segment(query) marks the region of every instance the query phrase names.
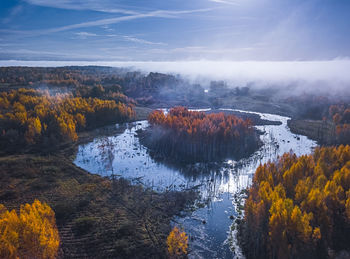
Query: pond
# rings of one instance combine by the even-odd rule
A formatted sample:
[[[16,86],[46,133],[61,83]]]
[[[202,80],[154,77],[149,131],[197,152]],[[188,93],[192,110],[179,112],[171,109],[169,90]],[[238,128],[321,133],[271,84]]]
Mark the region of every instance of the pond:
[[[79,146],[74,164],[92,173],[108,176],[113,175],[126,178],[135,184],[142,184],[157,191],[164,191],[170,189],[179,190],[190,187],[197,186],[200,192],[200,205],[193,213],[188,213],[183,217],[174,218],[174,224],[180,225],[190,237],[190,258],[242,258],[243,256],[236,242],[234,233],[231,229],[232,222],[237,213],[238,200],[236,194],[241,190],[247,188],[251,183],[253,175],[259,164],[275,159],[284,153],[292,150],[296,155],[310,154],[317,143],[304,136],[291,133],[287,125],[288,117],[271,114],[237,110],[233,109],[220,109],[224,111],[235,111],[258,114],[262,119],[273,121],[280,121],[282,125],[272,125],[254,126],[263,133],[260,137],[263,143],[259,150],[248,157],[238,160],[228,159],[222,163],[210,164],[198,164],[184,168],[159,162],[153,159],[149,154],[146,147],[141,145],[137,136],[137,130],[147,128],[148,121],[142,121],[121,125],[115,125],[115,127],[125,127],[124,133],[114,136],[101,136],[88,143]]]

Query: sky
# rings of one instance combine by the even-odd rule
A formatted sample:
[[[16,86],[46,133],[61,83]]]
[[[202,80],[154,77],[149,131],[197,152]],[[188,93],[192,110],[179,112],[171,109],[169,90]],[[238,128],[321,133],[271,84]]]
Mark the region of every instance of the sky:
[[[107,61],[183,61],[206,60],[255,61],[312,61],[341,60],[350,58],[350,0],[140,0],[0,0],[0,60],[10,60]]]

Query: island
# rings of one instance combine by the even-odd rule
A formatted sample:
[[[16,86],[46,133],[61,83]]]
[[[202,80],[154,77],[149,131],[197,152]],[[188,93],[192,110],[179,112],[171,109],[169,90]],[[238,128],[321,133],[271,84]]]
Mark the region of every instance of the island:
[[[247,156],[256,150],[260,145],[260,141],[257,133],[250,119],[244,120],[234,115],[227,115],[223,113],[207,114],[201,111],[192,111],[182,106],[171,108],[167,114],[161,110],[156,110],[151,113],[148,118],[150,126],[145,130],[139,132],[140,139],[142,144],[149,148],[152,153],[159,157],[166,157],[178,162],[185,163],[208,162],[228,158]]]

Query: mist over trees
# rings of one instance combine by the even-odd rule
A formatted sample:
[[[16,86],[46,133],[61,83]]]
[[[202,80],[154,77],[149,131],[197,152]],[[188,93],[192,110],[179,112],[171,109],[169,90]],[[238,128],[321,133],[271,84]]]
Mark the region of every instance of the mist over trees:
[[[87,129],[95,128],[100,126],[117,122],[123,122],[133,118],[134,114],[132,107],[120,102],[118,103],[112,100],[103,100],[95,98],[88,98],[74,97],[68,94],[57,95],[53,96],[45,94],[37,90],[29,89],[21,89],[0,93],[0,145],[3,152],[5,150],[13,152],[24,147],[22,146],[37,145],[48,148],[56,145],[61,141],[77,141],[77,132]]]
[[[82,67],[36,68],[13,67],[0,69],[0,145],[1,155],[10,155],[2,166],[6,176],[0,197],[6,201],[20,198],[19,184],[15,192],[6,181],[10,179],[17,184],[20,175],[25,177],[20,184],[26,185],[30,193],[40,194],[45,190],[51,190],[50,181],[62,182],[61,170],[53,160],[62,158],[40,158],[34,162],[25,156],[61,153],[75,145],[79,132],[86,131],[109,124],[134,120],[135,111],[143,110],[144,119],[152,108],[186,105],[190,107],[213,108],[231,108],[285,115],[300,121],[304,126],[306,121],[316,135],[324,135],[330,142],[318,142],[322,144],[348,144],[350,140],[350,109],[348,95],[339,96],[337,92],[327,95],[314,89],[303,94],[298,90],[293,91],[293,85],[280,89],[274,85],[260,86],[255,82],[238,84],[221,80],[195,81],[179,75],[150,72],[146,74],[128,69],[101,67]],[[261,165],[256,171],[245,207],[245,220],[240,226],[242,244],[248,258],[321,258],[349,247],[350,220],[349,145],[325,148],[317,148],[314,154],[297,157],[291,153],[285,154],[276,161]],[[219,162],[227,158],[240,158],[252,154],[260,145],[259,138],[249,115],[226,115],[213,109],[211,114],[189,110],[183,107],[175,107],[166,114],[162,111],[153,111],[148,118],[150,128],[137,132],[141,143],[148,147],[152,158],[165,162],[169,160],[177,165],[201,162]],[[159,246],[172,257],[183,256],[191,251],[187,235],[181,230],[162,227]],[[119,215],[107,198],[98,210],[101,221],[85,217],[76,219],[76,234],[87,237],[90,230],[99,227],[103,230],[98,238],[90,237],[92,241],[115,242],[101,238],[108,231],[111,223],[105,222],[100,226],[104,216],[103,206],[111,206],[114,225],[118,225]],[[133,247],[130,251],[135,252],[137,240],[130,242],[131,238],[139,235],[135,227],[129,227],[136,222],[143,223],[145,214],[140,210],[137,219],[127,219],[127,225],[115,232],[119,235],[116,253],[120,250],[128,254],[129,245]],[[80,194],[85,197],[82,203],[94,203],[102,196],[94,190],[97,177],[77,191],[72,208],[81,203]],[[0,235],[14,243],[9,249],[15,254],[17,241],[3,231],[10,219],[18,223],[15,214],[0,206],[0,217],[5,227],[0,227]],[[141,186],[137,192],[130,187],[133,193],[132,207],[141,206],[145,208],[155,200],[155,194],[151,191],[141,205],[140,198],[144,193]],[[62,221],[78,216],[66,211],[67,201],[62,201],[63,207],[57,206],[58,215]],[[119,188],[115,190],[124,196],[123,205],[130,203],[130,196],[122,185],[123,180],[117,180],[112,183]],[[71,165],[65,173],[74,178],[69,186],[76,186],[75,179],[83,173]],[[17,173],[13,174],[13,164],[21,160],[12,153],[25,153]],[[51,169],[56,173],[50,179],[38,172]],[[174,216],[176,208],[170,213],[169,203],[162,212]],[[40,183],[30,180],[35,170]],[[140,255],[151,248],[146,242]],[[101,192],[107,190],[107,178],[105,184],[100,186]],[[70,249],[79,252],[73,240]],[[157,223],[166,214],[161,214],[153,221]],[[158,206],[149,206],[156,211],[163,201],[159,201]],[[263,125],[268,125],[266,121],[258,121]],[[64,199],[73,195],[68,192]],[[109,158],[112,164],[113,153]]]

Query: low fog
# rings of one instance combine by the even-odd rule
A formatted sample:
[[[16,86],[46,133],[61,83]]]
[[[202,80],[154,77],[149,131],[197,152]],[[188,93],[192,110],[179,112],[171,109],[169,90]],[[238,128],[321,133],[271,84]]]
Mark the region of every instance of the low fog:
[[[248,61],[244,62],[206,61],[174,62],[140,62],[132,64],[132,66],[146,72],[158,72],[176,74],[189,78],[192,81],[205,84],[213,80],[223,80],[231,87],[248,85],[251,87],[262,88],[269,87],[281,89],[293,87],[293,90],[299,92],[313,92],[317,89],[323,92],[336,91],[345,91],[349,89],[350,85],[350,75],[349,70],[350,64],[350,60],[336,60],[332,61],[318,61],[268,62]],[[294,91],[289,94],[295,94]]]
[[[52,67],[78,65],[84,66],[91,65],[118,67],[127,67],[131,70],[139,70],[145,73],[153,72],[157,72],[178,75],[187,79],[194,83],[199,83],[204,86],[209,85],[210,81],[217,80],[222,80],[226,82],[229,87],[243,86],[247,86],[258,89],[265,88],[275,88],[279,90],[288,89],[288,95],[292,95],[306,93],[317,93],[343,94],[347,94],[350,86],[350,60],[345,59],[341,60],[321,61],[285,61],[281,62],[273,61],[244,61],[240,62],[224,61],[206,61],[208,60],[194,61],[162,62],[113,62],[57,61],[0,61],[0,66],[48,66]]]

